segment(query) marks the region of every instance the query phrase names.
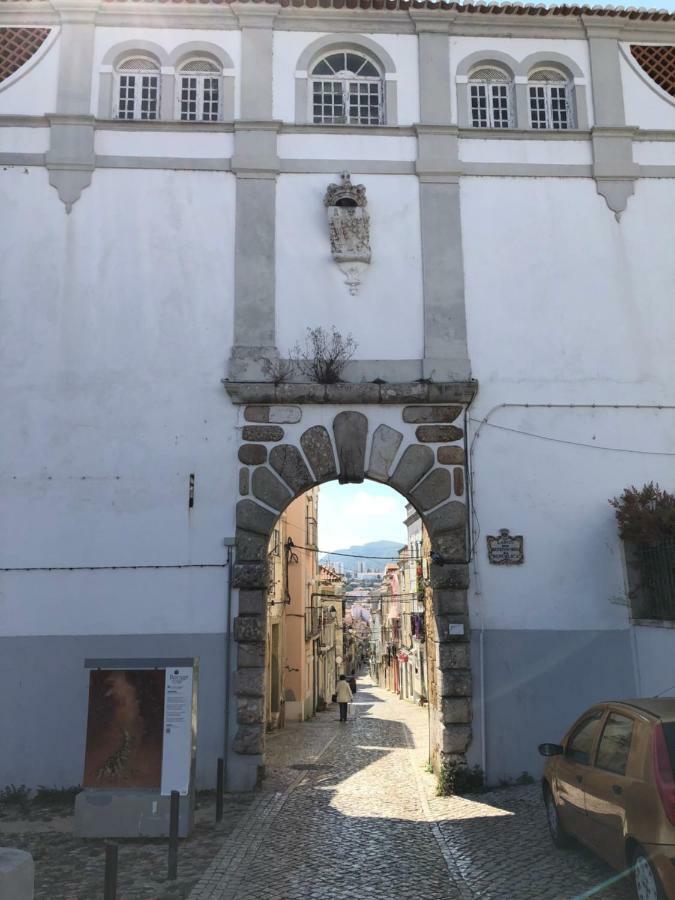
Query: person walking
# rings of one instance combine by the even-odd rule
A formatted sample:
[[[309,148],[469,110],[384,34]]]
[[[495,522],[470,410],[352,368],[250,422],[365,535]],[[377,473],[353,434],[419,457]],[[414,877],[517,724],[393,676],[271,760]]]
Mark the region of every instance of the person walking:
[[[348,705],[352,698],[352,691],[348,682],[344,674],[339,676],[336,693],[336,701],[338,702],[340,710],[340,722],[347,722],[347,717]]]

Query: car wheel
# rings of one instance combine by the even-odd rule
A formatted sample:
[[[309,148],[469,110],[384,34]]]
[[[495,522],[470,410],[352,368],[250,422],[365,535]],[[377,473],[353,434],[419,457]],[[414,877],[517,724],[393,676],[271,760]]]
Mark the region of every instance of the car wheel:
[[[657,875],[644,851],[640,848],[636,851],[633,861],[633,875],[636,897],[640,900],[665,900],[665,895]]]
[[[550,788],[546,787],[544,793],[544,799],[550,836],[555,846],[562,849],[568,847],[570,843],[570,837],[564,829],[561,822],[556,804]]]

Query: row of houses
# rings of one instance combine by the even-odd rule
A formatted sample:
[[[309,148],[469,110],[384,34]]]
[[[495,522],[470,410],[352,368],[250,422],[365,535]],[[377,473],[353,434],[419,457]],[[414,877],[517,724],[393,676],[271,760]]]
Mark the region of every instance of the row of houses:
[[[266,641],[265,720],[268,732],[285,726],[286,721],[304,721],[325,708],[334,692],[339,673],[354,671],[354,644],[344,612],[343,579],[332,566],[321,565],[318,560],[318,486],[294,500],[279,518],[268,546],[268,576]]]

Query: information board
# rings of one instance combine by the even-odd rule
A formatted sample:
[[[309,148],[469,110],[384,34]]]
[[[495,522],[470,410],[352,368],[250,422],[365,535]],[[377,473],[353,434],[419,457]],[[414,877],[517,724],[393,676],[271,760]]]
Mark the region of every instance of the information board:
[[[166,668],[164,695],[164,726],[161,780],[161,795],[168,795],[176,789],[182,796],[189,792],[192,755],[193,673],[192,667]]]

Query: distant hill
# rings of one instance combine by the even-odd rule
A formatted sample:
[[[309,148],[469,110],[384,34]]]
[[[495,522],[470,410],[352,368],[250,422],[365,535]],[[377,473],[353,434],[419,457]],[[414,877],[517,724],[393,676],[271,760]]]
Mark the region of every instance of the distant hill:
[[[331,554],[326,554],[320,557],[320,563],[343,562],[346,571],[356,571],[359,561],[364,562],[367,568],[382,571],[388,562],[395,562],[399,551],[404,544],[387,540],[381,540],[339,549]],[[340,556],[336,554],[350,554],[350,556]]]

